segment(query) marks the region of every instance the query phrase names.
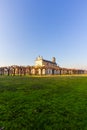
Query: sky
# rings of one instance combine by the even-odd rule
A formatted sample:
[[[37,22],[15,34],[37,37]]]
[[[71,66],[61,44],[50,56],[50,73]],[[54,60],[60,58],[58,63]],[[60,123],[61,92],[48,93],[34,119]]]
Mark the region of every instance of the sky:
[[[72,68],[76,68],[87,69],[87,0],[0,0],[0,66],[17,65],[34,65],[36,57],[40,56],[44,56],[42,57],[47,60],[52,60],[52,57],[56,57],[56,61],[59,66],[61,67]]]

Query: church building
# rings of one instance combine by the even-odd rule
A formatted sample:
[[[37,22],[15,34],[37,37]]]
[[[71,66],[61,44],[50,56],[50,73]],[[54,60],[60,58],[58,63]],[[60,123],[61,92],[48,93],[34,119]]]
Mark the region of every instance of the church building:
[[[40,72],[37,74],[56,74],[60,73],[58,72],[59,66],[57,66],[56,59],[54,56],[52,59],[52,61],[46,60],[42,58],[44,57],[38,56],[35,61],[35,67],[40,69],[39,70],[38,72]],[[42,73],[41,71],[42,69]]]

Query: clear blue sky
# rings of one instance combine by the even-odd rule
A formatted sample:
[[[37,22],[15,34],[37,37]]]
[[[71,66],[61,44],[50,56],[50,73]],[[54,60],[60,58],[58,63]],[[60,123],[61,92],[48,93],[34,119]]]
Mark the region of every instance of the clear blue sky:
[[[61,67],[78,68],[86,68],[87,66],[87,0],[0,0],[0,66],[11,65],[34,65],[34,61],[37,56],[40,55],[44,57],[44,59],[51,60],[53,56],[55,56],[57,60],[58,65],[63,66]]]

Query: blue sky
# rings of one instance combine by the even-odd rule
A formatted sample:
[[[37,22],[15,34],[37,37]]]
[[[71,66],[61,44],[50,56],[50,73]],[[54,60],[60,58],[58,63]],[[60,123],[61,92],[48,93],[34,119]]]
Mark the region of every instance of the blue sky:
[[[39,55],[43,56],[44,60],[45,59],[51,60],[53,56],[56,57],[57,63],[59,65],[63,67],[76,68],[87,68],[87,0],[0,0],[0,66],[11,65],[34,65],[35,58]]]

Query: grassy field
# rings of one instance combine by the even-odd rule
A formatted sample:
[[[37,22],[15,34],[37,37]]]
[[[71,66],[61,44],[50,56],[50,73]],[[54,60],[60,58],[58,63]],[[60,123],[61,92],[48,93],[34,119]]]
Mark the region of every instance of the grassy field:
[[[2,128],[5,130],[87,130],[87,77],[85,76],[69,76],[41,77],[36,77],[12,76],[14,77],[6,76],[1,76],[0,79],[0,128]]]

